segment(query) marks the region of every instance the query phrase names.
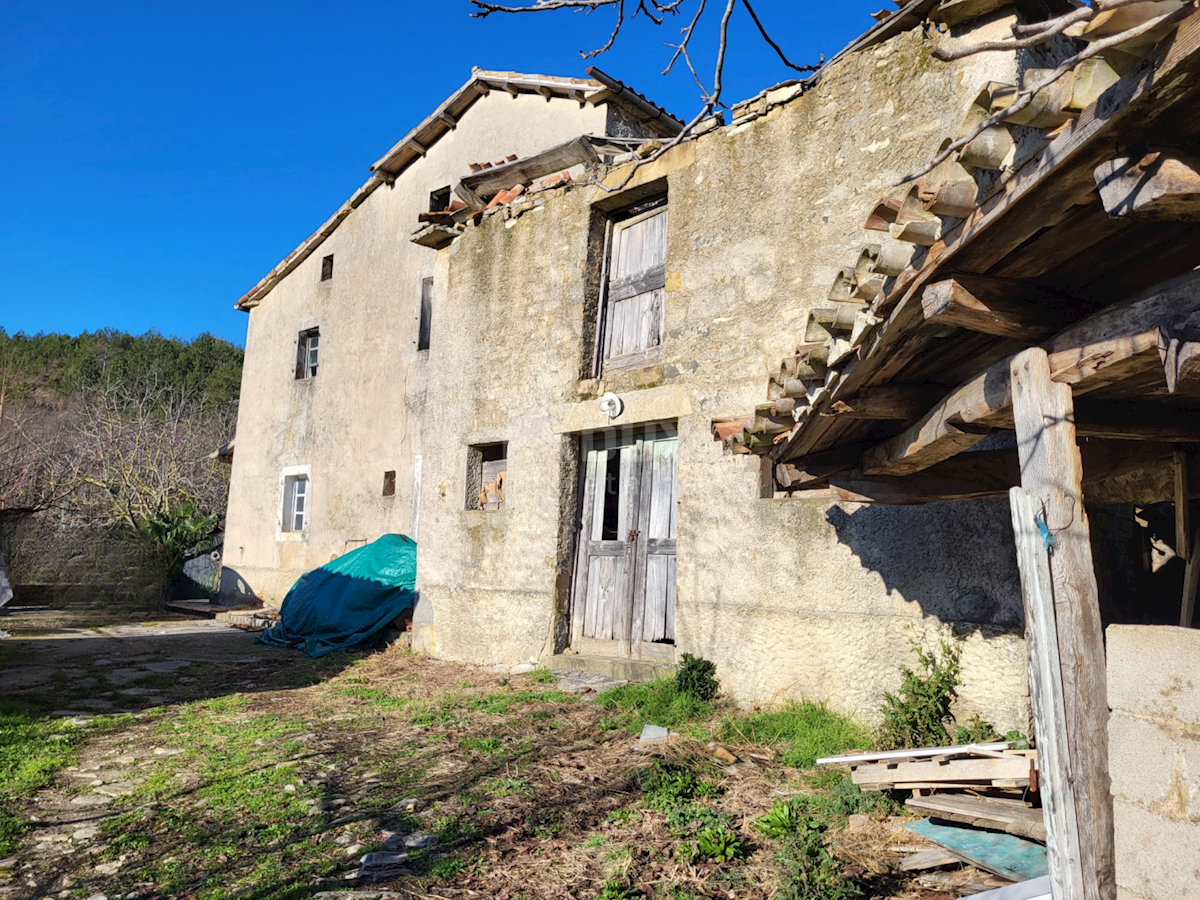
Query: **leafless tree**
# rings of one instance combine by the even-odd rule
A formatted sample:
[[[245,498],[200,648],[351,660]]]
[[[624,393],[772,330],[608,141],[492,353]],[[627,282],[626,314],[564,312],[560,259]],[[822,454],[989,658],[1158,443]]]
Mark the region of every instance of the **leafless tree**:
[[[228,467],[208,458],[211,451],[225,441],[232,429],[234,410],[207,408],[200,398],[149,373],[131,383],[108,381],[88,395],[77,436],[89,462],[83,481],[89,488],[80,506],[94,521],[120,522],[135,530],[142,530],[148,520],[188,503],[207,514],[224,511],[228,484]]]
[[[724,104],[722,94],[729,21],[740,4],[751,17],[761,37],[788,67],[803,73],[820,70],[825,61],[809,66],[795,65],[769,33],[748,0],[724,0],[712,8],[722,7],[717,43],[716,64],[711,83],[706,84],[695,69],[689,51],[698,24],[710,10],[708,0],[604,0],[525,0],[509,4],[480,0],[471,0],[476,9],[471,16],[481,18],[498,13],[531,13],[570,10],[587,14],[610,9],[616,19],[605,43],[597,49],[581,53],[587,59],[613,48],[627,22],[640,16],[660,27],[689,10],[691,15],[676,42],[665,42],[672,53],[663,74],[667,74],[680,59],[688,67],[700,88],[701,108],[679,133],[646,158],[635,160],[621,183],[605,189],[617,190],[627,185],[639,167],[655,160],[690,136],[696,128]],[[1140,7],[1149,14],[1132,17],[1128,26],[1087,44],[1067,58],[1043,78],[1017,92],[1011,104],[941,150],[927,165],[901,179],[901,184],[915,180],[953,156],[989,128],[1007,121],[1028,107],[1036,97],[1085,60],[1178,23],[1200,5],[1200,0],[1169,0],[1153,3],[1142,0],[1078,0],[1079,6],[1069,12],[1044,21],[1014,25],[1012,39],[977,43],[950,50],[943,48],[933,54],[945,62],[984,52],[1008,52],[1040,46],[1125,7]]]

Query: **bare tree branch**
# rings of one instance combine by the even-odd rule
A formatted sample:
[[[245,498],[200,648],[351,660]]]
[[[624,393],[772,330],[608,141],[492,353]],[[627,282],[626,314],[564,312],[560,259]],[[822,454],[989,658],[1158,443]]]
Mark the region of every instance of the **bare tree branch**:
[[[817,65],[800,66],[791,62],[777,43],[771,37],[759,19],[753,8],[748,0],[741,0],[765,42],[769,44],[786,66],[800,73],[809,73],[817,71],[824,65],[825,60],[823,53]]]

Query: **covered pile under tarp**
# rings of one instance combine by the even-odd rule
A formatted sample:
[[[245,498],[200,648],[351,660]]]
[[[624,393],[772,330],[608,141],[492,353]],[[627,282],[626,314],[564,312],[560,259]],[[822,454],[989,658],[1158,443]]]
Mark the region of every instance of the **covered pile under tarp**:
[[[281,608],[279,624],[259,635],[256,642],[283,647],[301,647],[312,657],[367,645],[406,610],[415,605],[416,543],[404,535],[385,535],[379,539],[302,576],[287,594]]]

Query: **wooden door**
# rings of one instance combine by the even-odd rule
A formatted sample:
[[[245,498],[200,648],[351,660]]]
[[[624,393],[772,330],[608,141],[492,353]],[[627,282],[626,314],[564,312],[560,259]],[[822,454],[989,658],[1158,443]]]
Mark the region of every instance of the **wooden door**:
[[[572,646],[581,652],[659,658],[673,654],[676,574],[677,438],[673,427],[652,426],[624,436],[588,436],[583,439],[584,470],[572,613]]]
[[[660,359],[663,336],[663,305],[665,297],[665,269],[667,213],[665,206],[658,206],[612,226],[611,243],[606,290],[606,316],[603,340],[603,370],[608,371],[649,365]]]

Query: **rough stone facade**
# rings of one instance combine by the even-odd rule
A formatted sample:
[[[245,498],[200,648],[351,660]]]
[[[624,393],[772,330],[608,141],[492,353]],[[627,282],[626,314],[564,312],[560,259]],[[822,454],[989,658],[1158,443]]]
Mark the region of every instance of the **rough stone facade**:
[[[1193,900],[1200,897],[1200,632],[1176,627],[1118,625],[1107,629],[1107,690],[1111,713],[1109,724],[1109,754],[1113,794],[1118,897],[1133,900]]]
[[[457,182],[473,163],[534,154],[583,134],[604,134],[609,126],[629,127],[604,104],[584,105],[572,99],[494,91],[478,99],[452,132],[436,142],[391,185],[378,188],[307,258],[250,311],[235,454],[233,459],[222,591],[227,600],[251,595],[276,605],[300,575],[387,533],[413,533],[415,461],[422,454],[420,424],[428,359],[437,348],[440,310],[434,312],[434,350],[416,349],[422,279],[433,274],[436,252],[408,241],[420,213],[430,210],[430,192]],[[310,526],[306,534],[282,535],[277,527],[281,512],[281,470],[294,466],[311,466]],[[298,334],[319,327],[321,347],[317,378],[295,378]],[[334,255],[333,278],[321,280],[322,259]],[[395,494],[384,496],[384,472],[395,472]]]
[[[727,457],[709,435],[712,418],[740,414],[760,403],[769,371],[796,346],[808,309],[822,304],[837,271],[858,257],[866,213],[891,184],[934,154],[986,80],[1014,81],[1015,60],[996,53],[945,66],[930,57],[934,42],[960,39],[914,29],[832,65],[812,89],[786,88],[762,99],[763,116],[709,132],[639,171],[626,195],[666,187],[668,207],[664,357],[660,365],[598,381],[590,378],[604,212],[622,199],[584,186],[537,194],[483,220],[438,255],[436,273],[434,350],[428,363],[422,433],[425,446],[419,561],[422,599],[415,616],[415,647],[442,657],[492,665],[543,661],[567,644],[579,471],[579,433],[609,426],[595,400],[613,390],[626,404],[616,428],[647,422],[676,422],[679,435],[677,648],[715,660],[723,685],[743,704],[809,697],[870,719],[898,678],[913,641],[928,646],[950,630],[964,636],[962,715],[982,714],[1001,728],[1028,728],[1023,620],[1008,512],[1003,501],[907,508],[854,507],[820,499],[760,499],[759,468],[744,457]],[[468,446],[508,441],[507,502],[502,511],[464,509]],[[1000,37],[1011,20],[994,19],[966,38]]]

